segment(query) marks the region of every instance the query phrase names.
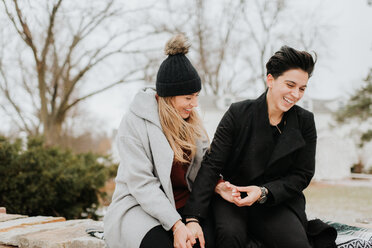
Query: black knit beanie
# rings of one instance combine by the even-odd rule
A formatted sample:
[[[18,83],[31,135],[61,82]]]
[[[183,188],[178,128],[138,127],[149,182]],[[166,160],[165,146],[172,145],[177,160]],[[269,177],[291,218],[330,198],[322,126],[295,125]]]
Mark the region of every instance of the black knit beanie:
[[[157,74],[156,87],[157,94],[162,97],[184,95],[192,94],[201,90],[201,81],[199,76],[197,72],[191,63],[185,55],[188,51],[190,46],[187,42],[187,38],[182,34],[178,34],[169,40],[166,45],[165,50],[165,54],[169,56],[162,63]]]

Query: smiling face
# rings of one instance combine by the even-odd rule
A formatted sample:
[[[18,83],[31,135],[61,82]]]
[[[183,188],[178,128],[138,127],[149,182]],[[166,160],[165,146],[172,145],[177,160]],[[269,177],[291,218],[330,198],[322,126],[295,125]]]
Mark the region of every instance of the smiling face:
[[[277,112],[286,112],[292,107],[302,98],[307,86],[307,83],[309,78],[308,73],[300,69],[290,69],[275,79],[270,73],[267,77],[267,84],[269,88],[267,96],[268,105],[270,110]]]
[[[189,117],[192,110],[194,108],[198,106],[198,100],[199,92],[197,92],[189,95],[185,95],[177,96],[173,97],[172,102],[174,107],[181,116],[183,119],[187,119]]]

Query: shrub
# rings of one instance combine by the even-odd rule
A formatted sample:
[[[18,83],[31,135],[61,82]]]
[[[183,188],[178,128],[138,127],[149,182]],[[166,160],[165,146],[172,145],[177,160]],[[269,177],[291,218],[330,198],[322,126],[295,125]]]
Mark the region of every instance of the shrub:
[[[6,207],[9,213],[14,213],[30,215],[64,216],[68,219],[76,218],[89,217],[95,219],[98,217],[95,213],[98,206],[98,198],[100,194],[99,188],[103,186],[105,182],[112,172],[109,158],[90,153],[74,154],[70,150],[66,150],[56,147],[51,147],[45,148],[42,138],[29,138],[25,149],[21,140],[10,141],[4,137],[0,137],[0,206]]]

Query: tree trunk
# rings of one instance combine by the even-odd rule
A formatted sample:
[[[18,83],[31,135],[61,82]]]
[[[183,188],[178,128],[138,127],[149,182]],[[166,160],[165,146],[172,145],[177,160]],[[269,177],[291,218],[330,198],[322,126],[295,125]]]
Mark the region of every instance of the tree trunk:
[[[63,121],[56,121],[50,120],[49,119],[48,124],[44,130],[44,132],[45,142],[46,146],[51,146],[59,144],[61,138],[62,130],[62,125]]]

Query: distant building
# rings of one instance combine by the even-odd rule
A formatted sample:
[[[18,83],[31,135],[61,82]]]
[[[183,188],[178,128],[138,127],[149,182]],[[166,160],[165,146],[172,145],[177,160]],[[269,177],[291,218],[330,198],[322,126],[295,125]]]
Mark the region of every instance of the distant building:
[[[318,133],[325,130],[325,131],[329,130],[330,125],[333,121],[333,116],[335,112],[346,105],[347,99],[343,97],[332,99],[317,99],[311,98],[306,95],[298,103],[298,105],[314,113]]]
[[[349,131],[347,127],[336,124],[334,120],[334,113],[346,105],[347,99],[343,97],[339,97],[334,99],[315,99],[305,95],[303,99],[299,103],[300,106],[314,113],[318,137],[316,160],[316,170],[314,178],[320,180],[340,179],[350,177],[350,169],[352,165],[358,162],[358,154],[357,147],[351,138],[345,138]]]

